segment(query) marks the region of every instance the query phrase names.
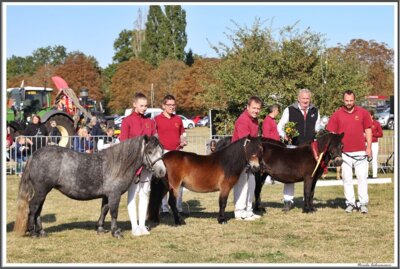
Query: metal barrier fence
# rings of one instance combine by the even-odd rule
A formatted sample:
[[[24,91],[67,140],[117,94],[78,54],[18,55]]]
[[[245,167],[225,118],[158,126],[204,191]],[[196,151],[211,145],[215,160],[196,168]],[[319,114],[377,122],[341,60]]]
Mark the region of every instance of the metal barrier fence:
[[[56,137],[21,136],[16,138],[12,148],[8,149],[7,150],[6,174],[21,173],[27,159],[32,153],[31,144],[27,141],[32,140],[34,145],[41,144],[41,146],[45,146],[51,144],[61,145],[81,152],[92,153],[101,150],[101,146],[106,136],[93,136],[88,140],[78,136],[74,136],[68,137],[64,136]],[[386,173],[394,171],[394,136],[387,136],[379,139],[378,172]],[[182,150],[203,155],[210,153],[209,146],[210,141],[213,140],[217,141],[226,136],[213,136],[212,139],[204,136],[187,136],[188,145]],[[328,167],[333,169],[334,167]]]

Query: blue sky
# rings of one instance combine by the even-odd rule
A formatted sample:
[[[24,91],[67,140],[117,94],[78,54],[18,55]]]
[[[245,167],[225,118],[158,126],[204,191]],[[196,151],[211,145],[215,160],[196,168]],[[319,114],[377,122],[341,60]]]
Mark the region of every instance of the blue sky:
[[[224,33],[229,33],[228,27],[235,29],[232,20],[242,26],[246,25],[250,27],[254,23],[256,17],[267,21],[266,26],[270,26],[277,31],[284,26],[292,25],[298,21],[297,28],[302,31],[308,27],[314,32],[324,34],[327,40],[327,47],[339,44],[347,44],[351,39],[360,38],[385,43],[391,48],[397,47],[397,28],[395,28],[397,7],[393,4],[383,3],[374,5],[366,3],[349,5],[344,3],[330,4],[269,4],[216,4],[206,3],[204,4],[190,4],[182,5],[187,14],[187,26],[186,30],[188,37],[187,51],[190,47],[194,53],[209,57],[217,57],[216,53],[211,49],[208,41],[215,45],[221,42],[229,45]],[[5,25],[6,35],[2,37],[7,59],[12,55],[24,57],[31,54],[37,48],[49,46],[62,45],[66,47],[68,52],[79,50],[87,55],[94,56],[99,62],[100,66],[105,67],[112,62],[112,58],[114,54],[113,43],[123,29],[133,29],[139,7],[145,19],[148,9],[148,4],[112,4],[100,3],[88,5],[59,5],[44,4],[38,5],[26,3],[22,4],[3,6],[3,12],[6,11]]]

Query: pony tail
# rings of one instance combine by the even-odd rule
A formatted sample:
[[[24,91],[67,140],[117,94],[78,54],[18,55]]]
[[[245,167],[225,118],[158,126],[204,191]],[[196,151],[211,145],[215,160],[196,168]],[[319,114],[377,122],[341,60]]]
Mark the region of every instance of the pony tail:
[[[19,185],[19,189],[17,205],[17,212],[16,219],[14,227],[14,230],[18,235],[23,236],[27,229],[28,218],[29,212],[29,202],[34,195],[34,189],[29,175],[30,169],[31,158],[29,158],[26,164],[25,170],[23,174]]]

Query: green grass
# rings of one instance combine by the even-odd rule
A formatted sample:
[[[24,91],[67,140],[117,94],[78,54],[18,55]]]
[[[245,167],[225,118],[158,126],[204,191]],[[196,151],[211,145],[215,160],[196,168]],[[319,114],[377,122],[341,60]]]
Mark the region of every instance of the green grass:
[[[130,235],[130,224],[126,207],[126,194],[123,195],[120,206],[118,222],[124,233],[124,240],[113,239],[110,234],[97,235],[95,231],[95,223],[99,216],[100,200],[82,202],[69,199],[55,190],[48,195],[42,214],[44,228],[48,233],[48,237],[37,239],[26,237],[18,237],[12,230],[15,218],[16,202],[19,178],[15,176],[7,176],[7,208],[6,259],[7,263],[119,263],[123,264],[148,263],[224,263],[232,264],[255,263],[265,264],[322,263],[378,263],[383,264],[394,263],[394,209],[395,184],[369,184],[370,214],[364,215],[359,213],[345,214],[344,209],[343,186],[317,187],[314,201],[318,210],[315,214],[302,214],[302,183],[296,184],[295,208],[286,214],[282,212],[282,184],[265,185],[261,195],[268,212],[261,219],[253,222],[237,221],[233,219],[232,193],[228,199],[227,213],[229,220],[227,225],[219,225],[216,219],[218,208],[218,193],[202,193],[184,192],[184,210],[190,209],[190,216],[186,218],[187,225],[174,228],[172,217],[164,218],[159,226],[152,227],[150,236],[134,237]],[[106,227],[110,226],[110,219],[108,215]]]

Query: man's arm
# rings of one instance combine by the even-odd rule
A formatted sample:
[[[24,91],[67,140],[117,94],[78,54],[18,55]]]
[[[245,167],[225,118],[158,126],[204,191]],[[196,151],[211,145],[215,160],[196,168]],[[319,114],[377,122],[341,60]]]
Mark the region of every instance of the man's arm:
[[[367,128],[366,130],[365,128],[365,135],[367,143],[366,154],[369,156],[367,157],[372,157],[372,152],[371,148],[372,142],[372,132],[371,128]]]
[[[278,132],[281,137],[286,138],[285,131],[284,133],[284,128],[285,124],[289,121],[289,112],[288,108],[285,108],[282,114],[282,116],[277,126]]]

